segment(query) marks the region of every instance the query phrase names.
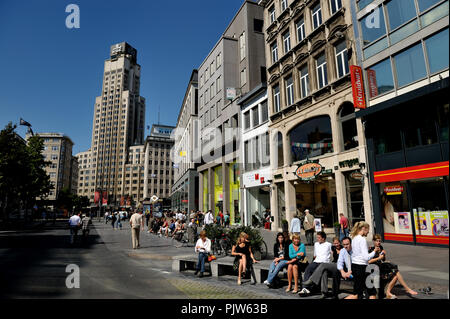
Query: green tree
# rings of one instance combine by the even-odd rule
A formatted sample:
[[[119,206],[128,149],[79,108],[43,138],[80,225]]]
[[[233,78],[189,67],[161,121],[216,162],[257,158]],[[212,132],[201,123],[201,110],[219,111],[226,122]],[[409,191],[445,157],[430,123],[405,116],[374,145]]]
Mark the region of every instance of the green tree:
[[[84,208],[87,208],[90,204],[89,198],[86,196],[80,196],[74,195],[73,200],[73,206],[75,206],[75,210],[80,210]]]
[[[17,209],[22,208],[26,209],[32,207],[36,201],[36,197],[43,197],[47,195],[53,187],[45,170],[45,166],[49,164],[44,158],[42,154],[43,146],[43,141],[38,137],[31,137],[28,141],[28,145],[14,130],[18,127],[9,122],[4,129],[0,133],[0,208],[2,212],[3,220],[7,220],[11,211]]]
[[[56,200],[56,207],[60,208],[61,209],[66,209],[70,211],[72,210],[73,206],[76,206],[77,202],[76,195],[72,194],[69,188],[62,188],[59,192],[58,196]]]

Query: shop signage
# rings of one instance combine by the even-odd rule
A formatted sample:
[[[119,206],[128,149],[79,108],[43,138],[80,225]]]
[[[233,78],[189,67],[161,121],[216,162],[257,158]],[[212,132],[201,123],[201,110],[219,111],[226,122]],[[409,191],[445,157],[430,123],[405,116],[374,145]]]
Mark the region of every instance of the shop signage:
[[[182,203],[188,203],[188,200],[182,200]]]
[[[386,193],[386,195],[400,195],[402,194],[404,189],[403,186],[399,185],[394,185],[396,186],[388,186],[384,187],[384,193]]]
[[[351,75],[351,79],[353,92],[354,106],[355,108],[364,109],[366,108],[365,94],[364,89],[363,79],[363,75],[361,67],[353,65],[351,66],[350,67]]]
[[[350,174],[350,178],[354,179],[355,180],[362,181],[364,179],[364,175],[359,171],[355,171]]]
[[[378,89],[377,85],[376,74],[375,70],[369,69],[367,69],[367,73],[369,84],[369,93],[371,98],[378,96]]]
[[[260,182],[261,180],[261,184],[263,184],[265,181],[264,177],[261,177]]]
[[[348,167],[350,168],[354,166],[359,164],[359,160],[358,158],[354,158],[354,159],[347,160],[339,162],[340,169],[341,168]]]
[[[301,179],[302,180],[312,180],[322,173],[323,167],[318,163],[317,163],[308,162],[298,167],[295,173],[297,177]]]
[[[234,88],[226,88],[226,98],[227,100],[231,100],[231,101],[235,99],[236,95],[236,89]]]

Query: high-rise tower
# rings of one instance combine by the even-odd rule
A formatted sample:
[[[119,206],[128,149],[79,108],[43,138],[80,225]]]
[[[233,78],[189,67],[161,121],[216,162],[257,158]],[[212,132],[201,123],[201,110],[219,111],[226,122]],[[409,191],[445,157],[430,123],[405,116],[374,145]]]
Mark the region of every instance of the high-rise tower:
[[[108,193],[108,204],[118,203],[122,197],[130,193],[123,188],[125,184],[125,166],[129,160],[129,147],[144,144],[145,111],[145,99],[140,96],[140,77],[141,67],[137,62],[137,51],[126,42],[111,45],[110,58],[105,61],[103,78],[102,95],[96,97],[94,111],[91,150],[90,154],[91,166],[90,174],[84,177],[82,196],[86,195],[93,201],[95,191],[101,190],[103,194]]]

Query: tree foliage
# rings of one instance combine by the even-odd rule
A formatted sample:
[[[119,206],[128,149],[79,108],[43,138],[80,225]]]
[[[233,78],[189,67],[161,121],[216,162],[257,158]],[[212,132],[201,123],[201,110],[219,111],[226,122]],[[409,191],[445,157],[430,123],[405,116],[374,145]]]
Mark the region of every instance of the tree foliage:
[[[30,138],[27,143],[15,133],[16,126],[9,122],[4,129],[0,133],[0,207],[3,214],[3,219],[7,219],[9,211],[20,208],[31,208],[35,203],[37,197],[43,197],[47,196],[53,187],[50,178],[44,168],[51,163],[45,160],[42,154],[43,148],[43,143],[42,139],[36,136]]]

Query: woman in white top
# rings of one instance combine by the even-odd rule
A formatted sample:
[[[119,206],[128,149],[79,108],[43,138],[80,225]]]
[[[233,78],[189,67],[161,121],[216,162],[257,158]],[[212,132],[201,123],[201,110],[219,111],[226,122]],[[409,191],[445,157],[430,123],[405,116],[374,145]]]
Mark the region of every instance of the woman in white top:
[[[367,287],[366,283],[366,279],[369,274],[365,272],[368,263],[379,250],[368,253],[368,247],[366,239],[367,235],[369,232],[369,226],[366,222],[360,221],[355,224],[351,232],[352,242],[352,252],[351,271],[354,278],[354,295],[350,295],[345,299],[362,299],[364,290],[366,290],[370,299],[376,299],[376,289],[373,287]]]
[[[205,270],[205,261],[206,261],[211,250],[211,241],[206,236],[206,231],[201,231],[199,235],[200,238],[198,240],[195,247],[195,252],[199,254],[198,257],[197,267],[195,273],[196,276],[200,270],[200,274],[199,277],[203,277],[203,274]]]

